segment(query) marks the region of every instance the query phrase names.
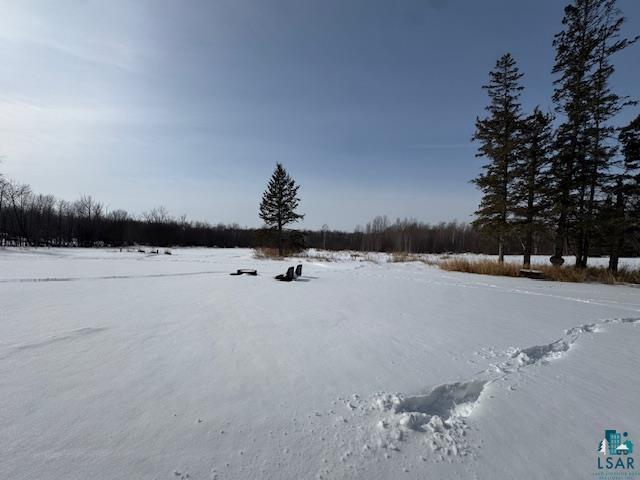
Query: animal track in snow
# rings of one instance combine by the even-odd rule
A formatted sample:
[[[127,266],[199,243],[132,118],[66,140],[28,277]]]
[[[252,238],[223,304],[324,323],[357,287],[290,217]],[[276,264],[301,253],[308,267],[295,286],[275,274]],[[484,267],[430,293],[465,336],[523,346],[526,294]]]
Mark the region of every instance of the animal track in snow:
[[[396,413],[416,412],[431,416],[438,416],[442,418],[447,419],[454,415],[463,416],[467,415],[460,415],[460,407],[472,405],[478,400],[484,388],[486,381],[482,380],[473,380],[468,382],[459,382],[441,385],[434,388],[428,394],[412,396],[407,397],[399,401],[395,406]]]
[[[491,355],[479,355],[487,359],[500,356],[506,356],[506,361],[480,372],[471,380],[434,386],[428,393],[406,396],[399,394],[377,393],[371,401],[368,410],[378,412],[377,425],[378,447],[393,451],[399,449],[400,442],[404,442],[412,436],[422,435],[426,444],[430,446],[433,452],[442,457],[465,456],[473,453],[465,433],[468,428],[466,421],[480,401],[487,386],[498,379],[505,379],[510,375],[524,368],[538,364],[546,364],[550,361],[561,358],[583,334],[600,332],[604,325],[625,323],[640,324],[640,317],[604,319],[598,322],[576,326],[566,330],[564,336],[551,343],[520,348],[511,348],[501,354],[492,349],[483,349],[482,353]]]
[[[591,324],[585,324],[575,327],[569,329],[565,331],[565,335],[572,335],[586,333],[594,333],[599,331],[599,326],[596,322]]]
[[[559,358],[564,352],[568,351],[571,344],[563,340],[557,340],[559,341],[544,345],[536,345],[518,350],[512,355],[512,358],[516,358],[520,366],[531,365],[541,361],[547,361],[553,358]]]
[[[524,348],[517,349],[511,354],[511,358],[516,358],[520,366],[532,365],[540,362],[545,363],[550,360],[562,357],[579,338],[582,334],[589,333],[597,333],[601,331],[603,326],[609,324],[631,323],[635,324],[640,322],[640,317],[628,317],[624,318],[616,318],[604,319],[598,322],[580,325],[565,330],[565,336],[554,342],[543,345],[536,345]],[[508,364],[504,364],[500,367],[508,366]]]
[[[426,443],[434,453],[449,456],[465,456],[471,452],[466,439],[466,431],[468,427],[464,419],[471,414],[481,395],[487,382],[486,380],[474,380],[467,382],[458,382],[436,386],[429,392],[424,394],[404,397],[400,395],[381,394],[374,401],[374,406],[379,411],[380,419],[377,424],[378,428],[378,446],[390,450],[399,450],[398,443],[405,440],[409,435],[423,435]]]

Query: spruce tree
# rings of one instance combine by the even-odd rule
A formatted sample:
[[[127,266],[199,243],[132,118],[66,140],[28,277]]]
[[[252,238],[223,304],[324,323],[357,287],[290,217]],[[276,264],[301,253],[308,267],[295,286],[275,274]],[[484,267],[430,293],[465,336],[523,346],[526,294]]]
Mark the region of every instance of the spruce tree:
[[[283,228],[287,225],[305,217],[303,215],[296,212],[300,201],[297,195],[299,187],[279,162],[277,165],[269,181],[267,188],[263,194],[259,209],[259,216],[265,223],[269,227],[277,232],[278,246],[278,252],[281,257],[283,254]]]
[[[556,218],[556,232],[555,257],[562,258],[570,239],[574,245],[577,267],[586,267],[598,205],[598,196],[602,189],[615,152],[612,140],[614,129],[609,122],[627,102],[610,89],[610,77],[615,72],[610,58],[636,40],[620,39],[620,29],[624,20],[616,6],[616,0],[574,0],[565,10],[563,22],[564,30],[555,36],[556,57],[553,72],[559,76],[555,81],[554,101],[558,112],[565,117],[556,134],[556,154],[552,167],[553,177],[552,188]]]
[[[588,123],[589,73],[593,64],[593,57],[591,53],[595,47],[593,32],[595,10],[593,5],[596,0],[575,0],[575,5],[566,6],[563,20],[564,30],[555,36],[553,44],[556,49],[555,63],[552,72],[560,76],[555,81],[553,100],[556,105],[556,111],[565,116],[564,120],[558,128],[556,138],[556,148],[557,152],[552,165],[552,190],[556,217],[555,256],[560,262],[568,246],[570,224],[575,212],[576,203],[575,182],[577,165],[583,164],[586,156],[586,131]]]
[[[514,215],[513,223],[517,233],[521,234],[524,253],[524,266],[529,268],[533,251],[534,236],[545,230],[545,215],[549,206],[547,189],[548,181],[548,170],[552,148],[553,137],[551,124],[553,116],[543,113],[537,106],[531,115],[523,119],[520,146],[520,154],[515,163],[513,173],[514,180],[513,193]]]
[[[504,262],[504,242],[511,229],[510,218],[512,203],[510,188],[513,182],[512,173],[518,152],[521,123],[521,107],[519,101],[520,93],[523,89],[519,82],[522,76],[511,54],[507,53],[498,59],[495,67],[490,73],[490,82],[482,87],[487,91],[490,101],[486,109],[489,114],[486,118],[476,120],[476,129],[473,139],[480,143],[476,157],[482,157],[488,160],[479,176],[471,181],[482,191],[483,195],[478,209],[475,213],[476,218],[473,223],[481,232],[497,237],[499,261]]]
[[[616,5],[616,0],[603,0],[600,6],[596,36],[597,43],[594,55],[595,63],[593,72],[590,77],[591,91],[589,106],[591,121],[588,130],[590,142],[586,166],[587,171],[585,176],[588,184],[583,218],[580,224],[577,251],[582,252],[582,256],[579,260],[579,266],[586,267],[590,246],[590,240],[596,232],[595,218],[599,205],[597,194],[605,189],[610,170],[613,166],[617,147],[615,136],[617,129],[610,123],[612,118],[620,112],[625,105],[632,104],[627,97],[621,97],[610,88],[610,80],[614,70],[611,57],[636,41],[637,37],[631,40],[620,37],[620,29],[625,21]]]
[[[622,252],[626,239],[629,235],[640,231],[640,115],[629,124],[620,130],[619,138],[623,159],[620,170],[615,174],[610,176],[610,182],[607,191],[608,195],[601,217],[601,222],[609,248],[609,271],[617,272],[619,258]]]

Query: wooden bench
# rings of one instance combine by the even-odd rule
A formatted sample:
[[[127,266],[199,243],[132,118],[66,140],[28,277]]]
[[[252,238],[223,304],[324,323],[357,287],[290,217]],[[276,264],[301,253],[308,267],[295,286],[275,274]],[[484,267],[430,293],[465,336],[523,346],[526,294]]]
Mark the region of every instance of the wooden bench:
[[[526,269],[522,268],[524,269],[520,269],[519,274],[524,277],[535,279],[545,279],[543,271],[531,269]]]

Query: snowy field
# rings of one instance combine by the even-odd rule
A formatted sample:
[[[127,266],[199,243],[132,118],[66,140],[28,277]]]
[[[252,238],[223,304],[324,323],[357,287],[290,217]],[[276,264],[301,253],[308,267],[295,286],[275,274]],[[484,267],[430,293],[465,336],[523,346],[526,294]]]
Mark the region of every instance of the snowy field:
[[[307,254],[308,257],[322,259],[329,261],[363,260],[378,263],[386,263],[394,261],[392,254],[370,252],[366,253],[351,251],[345,251],[335,252],[310,249]],[[429,264],[437,264],[445,260],[460,259],[465,259],[471,261],[483,261],[487,260],[494,261],[498,261],[498,255],[467,253],[445,253],[443,254],[409,254],[409,260],[420,261]],[[640,268],[640,257],[632,258],[619,258],[619,266],[635,269]],[[588,262],[588,267],[608,267],[609,257],[589,257]],[[531,260],[532,265],[551,265],[549,259],[551,255],[532,255]],[[522,265],[523,261],[523,255],[505,255],[505,262]],[[571,266],[575,265],[575,256],[566,256],[564,266]]]
[[[63,249],[0,249],[0,475],[8,479],[496,479],[561,479],[592,478],[597,469],[597,448],[606,428],[627,431],[640,447],[640,355],[640,291],[635,287],[558,283],[447,272],[419,263],[378,263],[343,255],[331,262],[303,259],[303,278],[288,284],[271,278],[295,263],[254,259],[251,250],[177,249],[169,256],[107,250]],[[238,268],[258,268],[258,277],[227,275]]]

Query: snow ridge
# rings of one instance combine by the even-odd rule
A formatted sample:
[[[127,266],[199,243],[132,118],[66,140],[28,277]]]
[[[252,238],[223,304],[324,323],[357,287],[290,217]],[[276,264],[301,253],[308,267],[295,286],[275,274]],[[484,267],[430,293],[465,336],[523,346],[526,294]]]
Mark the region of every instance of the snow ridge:
[[[47,338],[39,341],[23,343],[10,346],[0,351],[0,358],[5,358],[21,351],[34,349],[48,346],[52,344],[72,340],[91,335],[107,330],[107,327],[84,327]]]
[[[202,275],[219,274],[227,274],[227,271],[219,270],[210,270],[206,271],[189,272],[175,273],[161,273],[151,274],[129,275],[112,275],[104,276],[82,277],[53,277],[31,278],[10,278],[0,279],[0,283],[30,283],[53,282],[93,281],[102,280],[134,279],[147,278],[183,277]]]

